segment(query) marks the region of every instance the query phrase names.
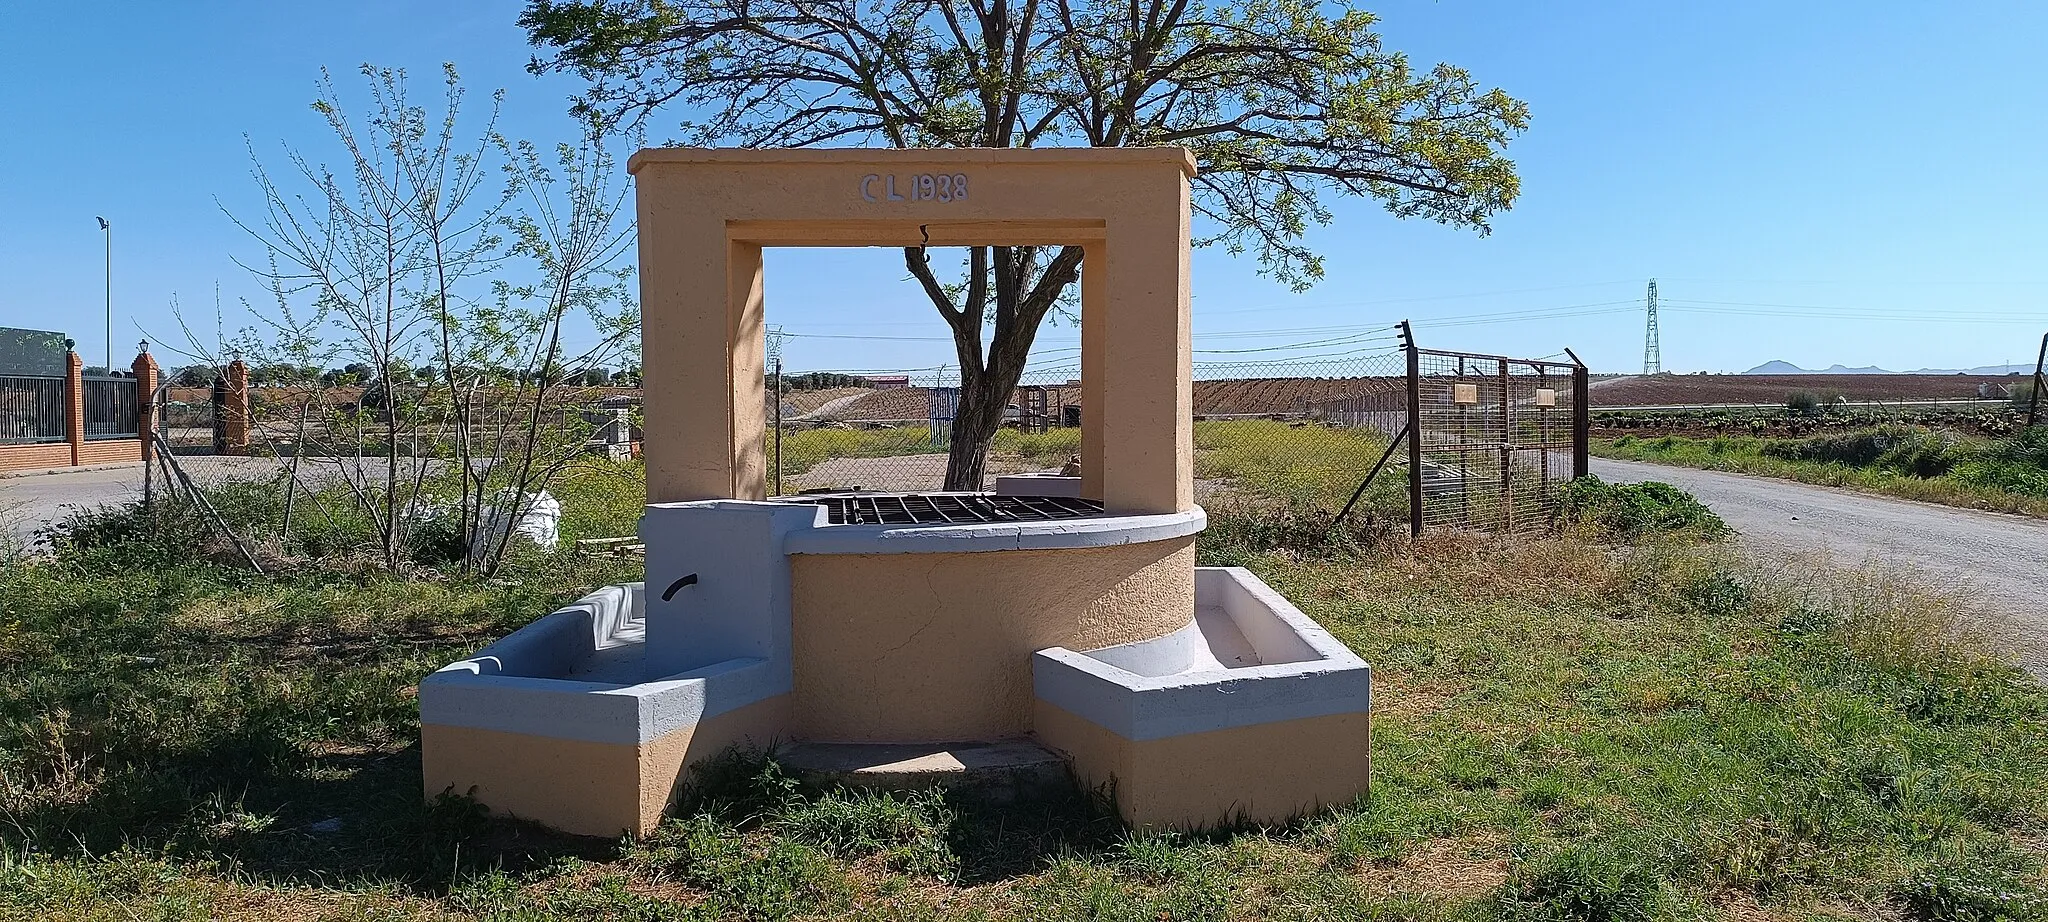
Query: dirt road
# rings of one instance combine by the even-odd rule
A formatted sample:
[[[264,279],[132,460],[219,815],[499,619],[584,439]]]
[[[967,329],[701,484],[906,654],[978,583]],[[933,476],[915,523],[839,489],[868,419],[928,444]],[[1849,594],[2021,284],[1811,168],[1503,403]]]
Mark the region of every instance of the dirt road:
[[[1611,481],[1662,480],[1692,492],[1736,528],[1752,551],[1785,548],[1826,551],[1839,560],[1858,564],[1874,558],[1898,561],[1983,599],[1988,607],[2013,619],[2009,631],[2022,664],[2038,677],[2048,680],[2048,521],[1891,499],[1780,480],[1633,462],[1594,459],[1592,473]]]

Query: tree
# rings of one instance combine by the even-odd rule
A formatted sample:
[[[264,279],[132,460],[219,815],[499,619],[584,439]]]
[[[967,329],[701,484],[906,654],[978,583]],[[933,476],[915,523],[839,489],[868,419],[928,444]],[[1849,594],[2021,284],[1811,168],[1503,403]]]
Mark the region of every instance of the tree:
[[[413,100],[405,71],[365,66],[370,101],[364,115],[351,115],[328,78],[311,108],[324,120],[342,167],[333,170],[292,149],[280,174],[255,164],[263,212],[235,222],[263,248],[264,260],[250,265],[277,302],[235,345],[261,362],[296,368],[352,358],[342,369],[319,374],[320,385],[363,384],[362,413],[329,420],[327,439],[358,455],[327,458],[373,528],[386,567],[401,568],[431,510],[451,509],[447,529],[467,552],[465,564],[490,573],[502,562],[515,523],[562,468],[581,453],[591,427],[559,409],[576,405],[563,370],[633,360],[638,319],[621,258],[633,243],[624,189],[602,135],[588,131],[575,142],[545,147],[506,139],[496,131],[496,103],[473,135],[461,117],[465,94],[452,67],[443,68],[444,96],[436,112]],[[430,473],[449,470],[460,495],[438,496]],[[301,430],[328,402],[309,394],[296,421]],[[595,344],[580,350],[567,346],[564,332],[593,331]],[[449,463],[434,466],[416,458],[429,448]],[[378,449],[374,468],[361,455],[369,445]]]
[[[218,373],[217,369],[210,365],[190,365],[177,370],[171,377],[173,386],[185,388],[198,388],[209,387]]]
[[[534,58],[532,72],[573,72],[589,81],[574,109],[599,124],[643,129],[654,112],[675,104],[688,113],[680,125],[689,142],[760,147],[883,145],[894,147],[1187,146],[1203,170],[1194,182],[1203,243],[1256,254],[1263,272],[1300,290],[1322,276],[1322,261],[1303,241],[1309,224],[1328,224],[1327,194],[1373,197],[1399,217],[1420,216],[1486,233],[1490,216],[1511,206],[1519,183],[1504,146],[1527,125],[1527,106],[1497,89],[1482,91],[1465,70],[1443,64],[1417,73],[1402,54],[1384,49],[1369,12],[1307,0],[1134,0],[1128,3],[1054,0],[531,0],[518,21],[545,55]],[[951,329],[963,381],[945,487],[979,490],[988,451],[1040,325],[1079,276],[1080,247],[969,247],[962,275],[942,279],[922,247],[905,248],[905,265]]]

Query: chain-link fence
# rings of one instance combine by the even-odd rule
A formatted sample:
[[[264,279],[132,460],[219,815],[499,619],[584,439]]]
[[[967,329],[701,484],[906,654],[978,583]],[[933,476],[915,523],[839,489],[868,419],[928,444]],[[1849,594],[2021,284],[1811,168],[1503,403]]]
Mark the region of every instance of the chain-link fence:
[[[1383,412],[1367,412],[1402,392],[1402,361],[1396,352],[1297,361],[1196,363],[1192,397],[1198,456],[1198,492],[1206,496],[1241,488],[1305,498],[1334,495],[1340,503],[1391,438]],[[768,447],[771,494],[823,490],[931,491],[944,485],[959,390],[958,371],[943,367],[878,371],[823,370],[787,373]],[[1083,408],[1078,366],[1050,364],[1027,370],[1004,409],[1004,420],[990,446],[982,487],[990,489],[1000,474],[1072,470],[1079,462]]]
[[[162,387],[155,396],[153,455],[143,476],[144,500],[186,505],[219,532],[237,554],[253,559],[381,553],[388,538],[396,553],[415,559],[460,559],[502,536],[552,536],[554,544],[632,535],[645,502],[645,476],[639,462],[638,390],[612,387],[482,387],[469,391],[460,410],[430,386],[400,390],[391,408],[377,388],[294,386],[253,388],[225,372],[213,388]]]
[[[1411,528],[1465,528],[1502,531],[1548,526],[1565,482],[1586,470],[1584,368],[1573,362],[1415,349],[1406,342],[1398,347],[1277,360],[1195,362],[1193,400],[1198,502],[1258,498],[1329,511],[1362,509],[1411,522]],[[879,371],[826,370],[784,374],[770,437],[770,493],[836,490],[931,491],[944,485],[959,384],[957,373],[944,367]],[[990,444],[983,487],[989,489],[1000,474],[1078,469],[1082,407],[1078,366],[1050,364],[1026,371],[1005,410],[1005,421]]]
[[[563,541],[632,536],[645,496],[636,389],[606,387],[559,388],[542,395],[515,387],[478,389],[460,413],[433,403],[431,387],[400,395],[394,411],[375,387],[253,387],[226,373],[214,388],[160,388],[148,489],[193,501],[241,542],[317,552],[373,537],[398,515],[421,535],[462,496],[477,516],[478,495],[498,496],[513,483],[544,486]],[[1195,361],[1192,393],[1197,501],[1213,507],[1242,502],[1438,527],[1516,530],[1549,523],[1563,482],[1584,471],[1584,370],[1576,364],[1409,348],[1405,340],[1396,346],[1348,343],[1349,351],[1300,359]],[[766,380],[768,491],[935,491],[945,484],[961,386],[957,369],[944,367],[771,373]],[[1012,392],[990,445],[981,488],[990,490],[1002,474],[1079,471],[1084,415],[1079,365],[1070,360],[1035,364]],[[472,474],[465,486],[460,459],[466,457]]]

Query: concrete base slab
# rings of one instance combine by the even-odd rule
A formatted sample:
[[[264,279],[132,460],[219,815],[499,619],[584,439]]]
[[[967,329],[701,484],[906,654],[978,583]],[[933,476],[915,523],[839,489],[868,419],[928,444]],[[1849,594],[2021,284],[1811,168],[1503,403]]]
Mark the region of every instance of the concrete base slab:
[[[895,790],[932,788],[967,789],[1003,796],[1033,793],[1069,784],[1070,775],[1064,758],[1028,740],[1006,740],[894,744],[798,742],[777,751],[777,760],[800,777],[815,783]]]

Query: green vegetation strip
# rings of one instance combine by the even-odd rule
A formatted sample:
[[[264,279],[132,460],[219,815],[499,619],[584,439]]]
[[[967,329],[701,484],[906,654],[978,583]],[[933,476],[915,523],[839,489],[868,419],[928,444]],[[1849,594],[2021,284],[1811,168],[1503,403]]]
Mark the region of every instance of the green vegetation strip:
[[[1689,438],[1681,436],[1633,437],[1596,440],[1591,447],[1598,456],[1775,477],[1962,507],[2048,517],[2048,427],[2039,427],[2004,439],[1990,440],[1922,427],[1884,426],[1792,439],[1740,437]]]

